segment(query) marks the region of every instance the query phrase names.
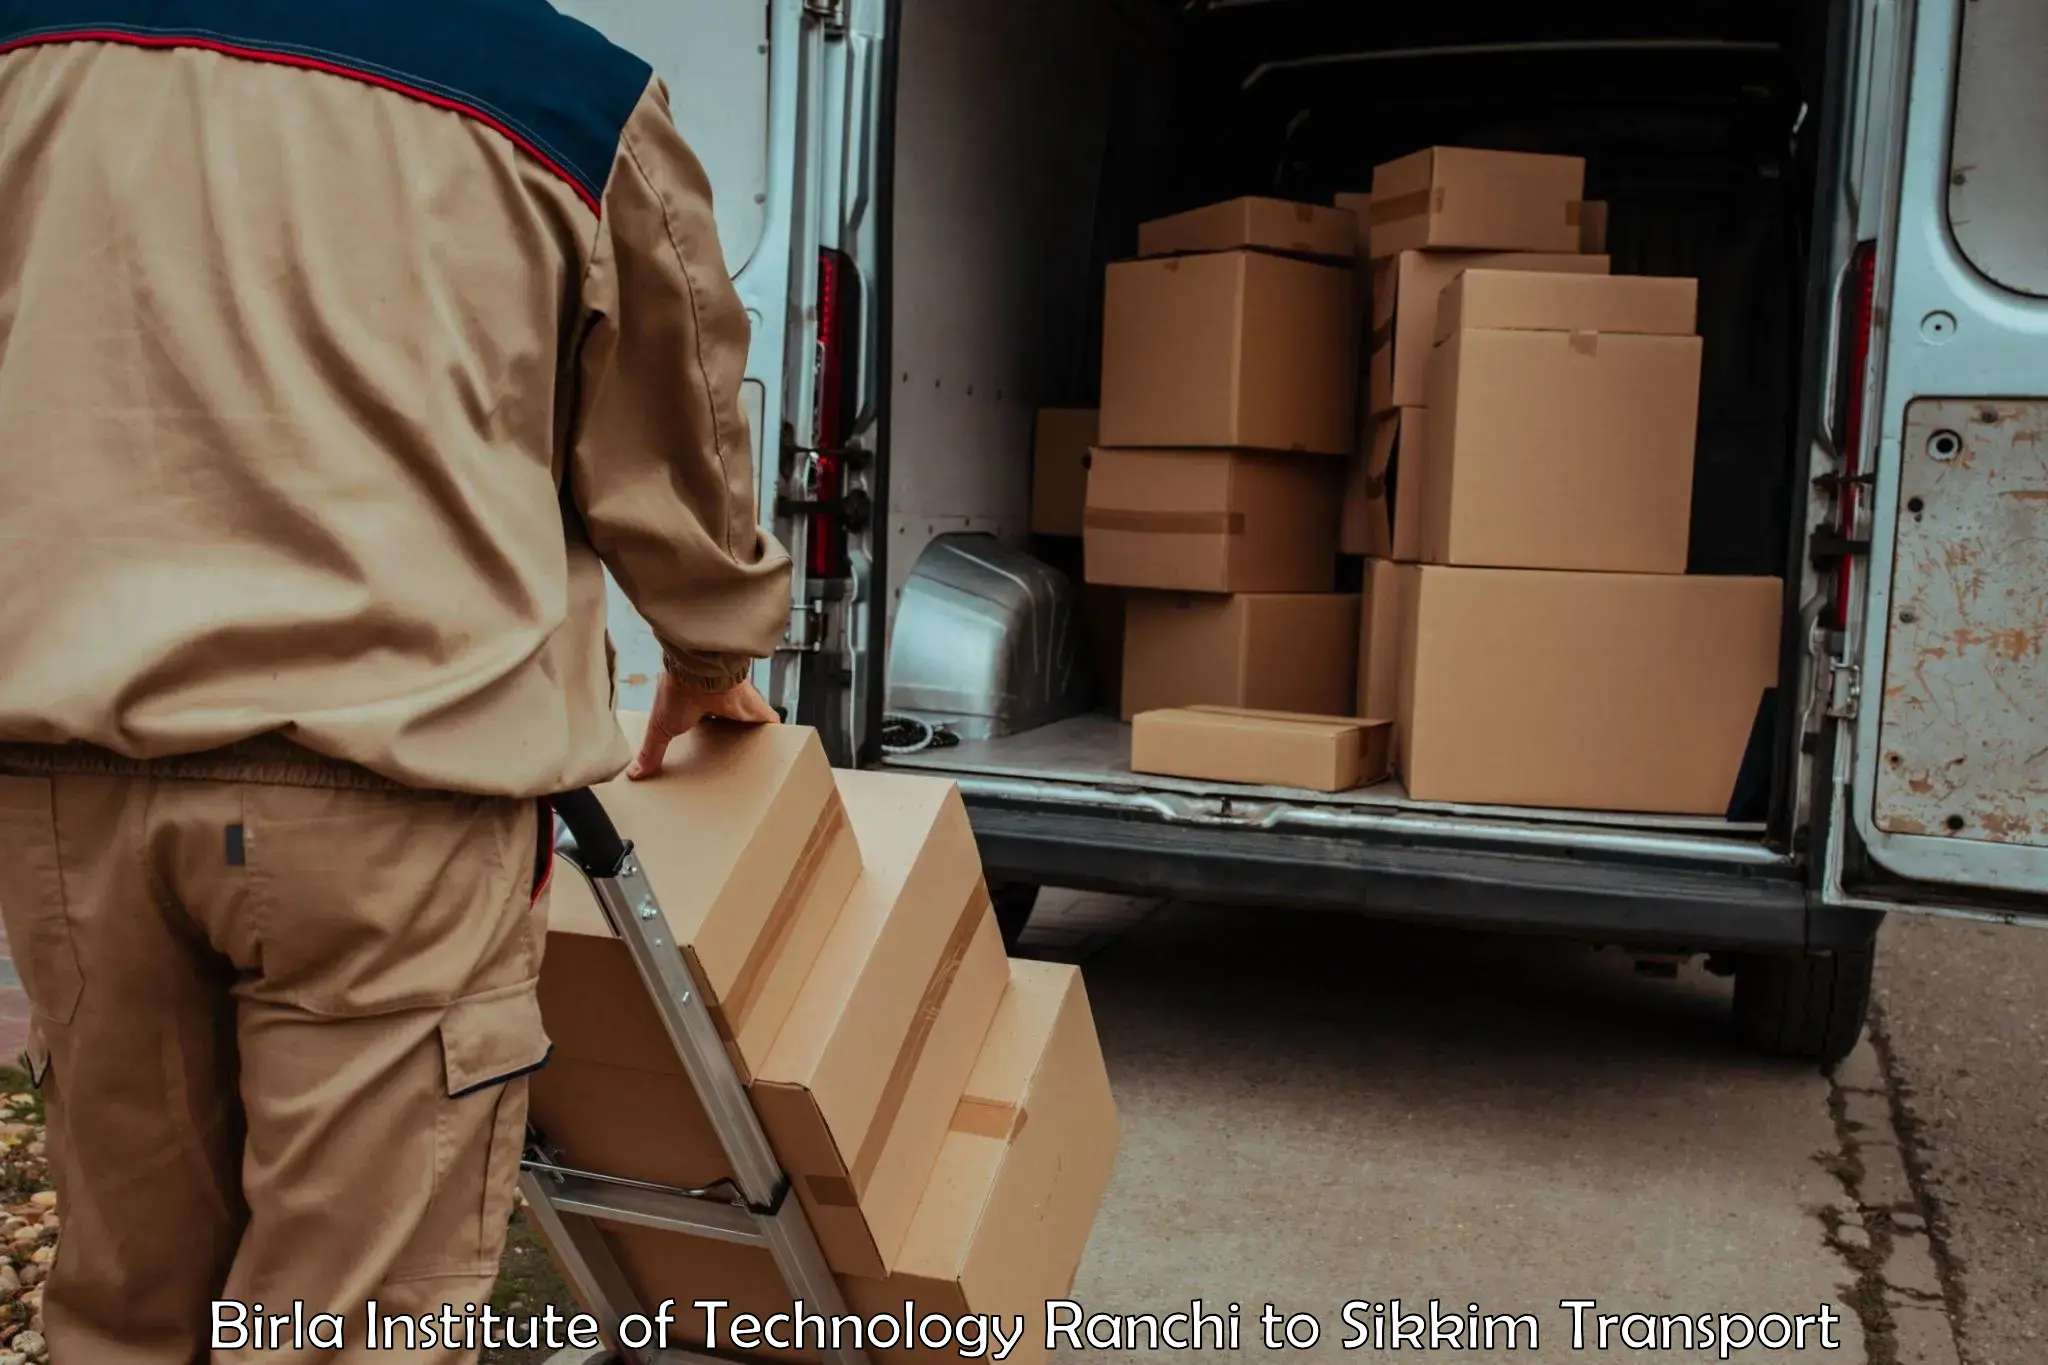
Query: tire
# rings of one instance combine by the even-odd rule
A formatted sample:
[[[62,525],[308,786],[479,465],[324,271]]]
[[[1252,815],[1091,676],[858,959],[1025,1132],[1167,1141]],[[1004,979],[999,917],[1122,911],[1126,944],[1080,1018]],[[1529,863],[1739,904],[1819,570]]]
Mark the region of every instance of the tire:
[[[1871,1000],[1875,959],[1875,941],[1858,948],[1839,952],[1746,957],[1735,972],[1734,1015],[1738,1030],[1748,1044],[1768,1055],[1816,1061],[1830,1067],[1848,1056],[1863,1032]]]
[[[1029,923],[1040,889],[1036,884],[1006,883],[990,887],[991,897],[1006,953],[1014,954],[1018,943]]]

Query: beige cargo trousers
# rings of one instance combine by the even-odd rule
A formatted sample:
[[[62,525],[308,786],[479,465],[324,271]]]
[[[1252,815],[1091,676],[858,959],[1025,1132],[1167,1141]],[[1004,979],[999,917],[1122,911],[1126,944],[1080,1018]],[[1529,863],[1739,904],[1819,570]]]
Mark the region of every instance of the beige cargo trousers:
[[[63,1232],[43,1300],[54,1365],[191,1365],[195,1362],[474,1361],[469,1342],[408,1350],[405,1326],[367,1350],[366,1315],[417,1317],[487,1303],[504,1243],[523,1146],[527,1076],[548,1054],[535,991],[546,931],[539,902],[551,829],[534,802],[419,793],[283,744],[256,742],[208,755],[142,765],[90,750],[0,746],[0,912],[34,1015],[28,1065],[43,1095]],[[317,1313],[342,1314],[344,1350],[324,1349]],[[255,1314],[292,1320],[255,1331]]]

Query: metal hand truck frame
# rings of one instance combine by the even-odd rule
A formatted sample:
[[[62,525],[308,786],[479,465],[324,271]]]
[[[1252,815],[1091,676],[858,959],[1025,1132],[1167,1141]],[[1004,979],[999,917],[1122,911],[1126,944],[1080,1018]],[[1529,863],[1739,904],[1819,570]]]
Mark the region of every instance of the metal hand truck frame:
[[[629,841],[622,839],[594,792],[584,789],[553,798],[556,851],[583,872],[613,931],[625,945],[724,1150],[732,1175],[701,1189],[672,1188],[566,1167],[529,1128],[529,1143],[519,1179],[526,1207],[562,1264],[571,1287],[617,1350],[564,1350],[548,1365],[680,1365],[684,1362],[719,1362],[719,1357],[683,1348],[632,1347],[620,1335],[626,1320],[647,1314],[608,1245],[600,1225],[611,1223],[682,1233],[770,1251],[793,1297],[827,1320],[848,1310],[790,1180],[775,1157],[710,1013],[701,983],[695,980]],[[868,1365],[865,1351],[827,1348],[826,1365]]]

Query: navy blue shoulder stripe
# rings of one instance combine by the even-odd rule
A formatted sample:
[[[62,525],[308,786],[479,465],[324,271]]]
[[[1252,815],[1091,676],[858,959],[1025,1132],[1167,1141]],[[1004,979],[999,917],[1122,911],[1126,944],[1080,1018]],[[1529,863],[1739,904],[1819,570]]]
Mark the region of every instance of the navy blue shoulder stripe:
[[[363,81],[475,119],[496,130],[568,183],[597,212],[623,130],[653,74],[647,64],[541,0],[0,0],[0,53],[40,44],[82,42],[207,49],[242,58],[291,65]]]

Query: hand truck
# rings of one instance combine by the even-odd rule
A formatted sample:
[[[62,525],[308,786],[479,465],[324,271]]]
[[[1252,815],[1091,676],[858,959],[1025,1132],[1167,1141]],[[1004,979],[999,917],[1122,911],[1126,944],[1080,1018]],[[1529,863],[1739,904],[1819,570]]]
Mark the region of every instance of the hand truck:
[[[624,943],[725,1151],[731,1176],[699,1189],[670,1188],[566,1167],[530,1127],[519,1183],[527,1210],[558,1257],[574,1294],[595,1318],[612,1349],[561,1351],[547,1365],[669,1365],[716,1361],[720,1358],[684,1348],[633,1347],[622,1334],[622,1324],[644,1312],[600,1229],[603,1223],[625,1224],[698,1236],[770,1251],[792,1296],[828,1320],[848,1310],[803,1209],[772,1150],[710,1014],[703,991],[675,941],[630,843],[621,837],[594,792],[583,789],[553,798],[556,851],[584,874],[615,935]],[[827,1348],[826,1365],[868,1365],[865,1351]]]

